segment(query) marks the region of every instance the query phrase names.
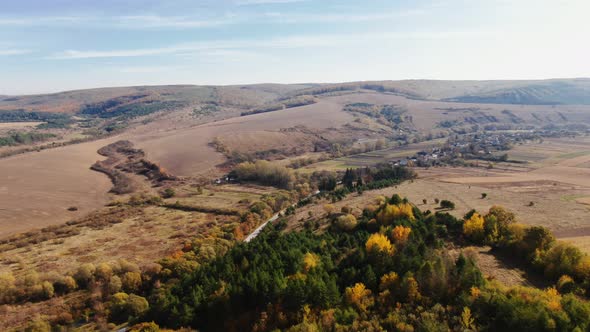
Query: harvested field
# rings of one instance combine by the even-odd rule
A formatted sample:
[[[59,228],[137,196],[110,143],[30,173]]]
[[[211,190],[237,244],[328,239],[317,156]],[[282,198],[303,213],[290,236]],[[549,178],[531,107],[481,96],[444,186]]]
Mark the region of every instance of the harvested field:
[[[132,139],[138,147],[146,151],[148,159],[155,161],[173,173],[182,176],[189,176],[202,175],[225,161],[225,157],[209,145],[217,136],[229,136],[236,145],[236,149],[261,150],[256,144],[267,145],[265,138],[268,134],[262,134],[261,138],[255,138],[252,133],[259,132],[277,132],[281,129],[301,126],[311,129],[318,129],[337,128],[352,120],[352,116],[342,111],[340,106],[334,103],[322,101],[316,104],[272,112],[234,118],[176,131],[157,133],[153,135],[145,135]],[[276,145],[289,144],[289,135],[283,135],[282,139],[275,142]],[[250,135],[248,140],[236,140],[234,135]]]
[[[65,222],[85,214],[104,205],[108,201],[109,197],[107,193],[111,186],[109,179],[104,175],[91,170],[89,166],[98,160],[105,158],[95,153],[99,148],[109,143],[107,139],[93,142],[74,145],[9,157],[0,160],[0,236]],[[71,207],[76,207],[78,211],[67,211]]]
[[[521,186],[527,183],[553,183],[553,186],[564,185],[569,186],[573,189],[590,189],[590,169],[578,166],[590,161],[590,140],[586,137],[575,139],[547,139],[542,143],[526,144],[509,151],[509,155],[512,160],[530,161],[529,167],[520,171],[508,172],[491,172],[482,176],[471,176],[464,174],[459,177],[448,176],[442,181],[464,184],[476,184],[484,186],[492,186],[501,184],[505,186]]]

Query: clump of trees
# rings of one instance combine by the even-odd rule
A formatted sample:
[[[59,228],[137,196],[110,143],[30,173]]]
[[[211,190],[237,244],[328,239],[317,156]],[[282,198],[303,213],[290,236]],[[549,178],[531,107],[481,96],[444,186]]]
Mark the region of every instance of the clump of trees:
[[[251,162],[245,162],[237,165],[230,176],[235,176],[240,181],[246,181],[256,182],[265,185],[277,186],[277,187],[285,189],[291,189],[293,186],[295,181],[295,177],[292,171],[286,167],[274,164],[264,160],[259,160],[253,163]]]
[[[517,222],[516,217],[513,213],[499,206],[492,206],[484,217],[473,210],[465,216],[462,227],[462,233],[468,241],[478,244],[488,244],[500,252],[510,256],[519,258],[528,267],[541,273],[550,280],[557,283],[559,289],[580,294],[590,291],[590,256],[581,252],[580,249],[568,243],[557,241],[551,231],[541,226],[526,226]]]
[[[32,132],[23,132],[18,131],[14,132],[10,132],[7,136],[0,137],[0,146],[13,146],[30,144],[34,143],[41,142],[48,140],[48,139],[56,137],[56,135],[48,133]]]

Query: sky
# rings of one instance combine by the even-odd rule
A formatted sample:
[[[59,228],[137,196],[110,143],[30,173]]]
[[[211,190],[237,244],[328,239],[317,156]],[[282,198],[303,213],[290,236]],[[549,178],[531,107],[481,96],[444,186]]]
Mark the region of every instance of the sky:
[[[590,0],[362,0],[100,0],[0,0],[0,95],[29,94],[109,86],[178,84],[222,85],[256,83],[295,83],[414,79],[529,79],[590,77]]]

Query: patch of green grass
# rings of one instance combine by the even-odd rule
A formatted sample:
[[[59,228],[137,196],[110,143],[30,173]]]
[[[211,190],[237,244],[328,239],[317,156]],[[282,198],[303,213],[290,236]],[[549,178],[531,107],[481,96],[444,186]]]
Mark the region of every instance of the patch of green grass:
[[[588,155],[590,154],[590,151],[577,151],[579,152],[574,152],[570,153],[562,154],[555,157],[557,159],[570,159],[583,156]]]
[[[576,199],[585,197],[588,195],[579,195],[572,194],[568,195],[565,195],[560,198],[562,201],[571,202],[576,200]]]

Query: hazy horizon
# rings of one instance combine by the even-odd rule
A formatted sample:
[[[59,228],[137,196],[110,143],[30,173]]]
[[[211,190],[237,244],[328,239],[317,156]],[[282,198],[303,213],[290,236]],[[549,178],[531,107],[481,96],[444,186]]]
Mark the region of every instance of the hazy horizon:
[[[282,0],[167,1],[159,0],[118,2],[110,0],[100,2],[59,0],[48,3],[37,0],[25,0],[17,3],[0,3],[0,68],[3,74],[0,84],[0,95],[37,94],[91,88],[148,85],[192,84],[199,85],[225,85],[275,83],[316,83],[379,80],[427,79],[450,80],[521,80],[590,77],[590,45],[584,43],[590,24],[585,15],[590,9],[590,3],[581,0],[549,1],[517,1],[495,0],[484,3],[461,0],[427,0],[411,2],[373,0],[360,3],[352,1]]]

